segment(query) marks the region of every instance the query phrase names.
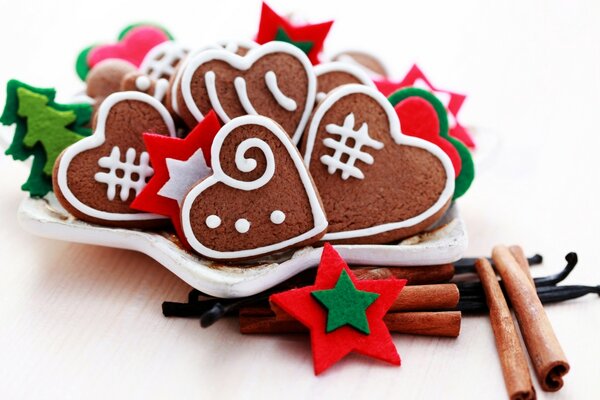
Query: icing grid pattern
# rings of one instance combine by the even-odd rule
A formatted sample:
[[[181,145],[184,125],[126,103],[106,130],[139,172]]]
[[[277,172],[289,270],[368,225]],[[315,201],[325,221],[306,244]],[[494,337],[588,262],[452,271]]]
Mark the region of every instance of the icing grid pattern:
[[[134,189],[137,196],[146,184],[146,180],[153,175],[154,171],[149,164],[149,154],[145,151],[141,153],[140,157],[139,164],[135,164],[136,152],[135,148],[129,148],[125,155],[125,162],[121,161],[121,152],[118,146],[114,146],[109,156],[104,156],[98,160],[98,165],[109,170],[109,172],[97,172],[94,177],[97,182],[107,184],[107,196],[110,201],[114,200],[118,185],[120,188],[119,196],[122,202],[127,200],[131,189]],[[117,176],[117,171],[122,171],[122,176]],[[137,179],[133,179],[133,174],[137,174]]]
[[[374,161],[373,157],[369,154],[361,150],[364,145],[379,150],[383,148],[384,144],[371,138],[368,133],[368,126],[365,121],[358,130],[354,130],[355,120],[354,114],[350,113],[345,118],[342,126],[331,124],[326,125],[326,130],[329,134],[339,136],[339,142],[332,138],[326,138],[322,141],[325,146],[334,150],[333,156],[328,155],[324,155],[320,158],[321,162],[327,166],[329,174],[333,174],[338,170],[342,171],[341,176],[343,180],[347,180],[351,176],[358,179],[363,179],[364,175],[360,169],[354,165],[357,159],[371,165]],[[354,146],[351,147],[346,144],[349,138],[354,140]],[[349,156],[346,161],[342,163],[342,157],[345,155]]]
[[[143,66],[143,72],[155,80],[165,76],[171,77],[175,73],[175,69],[174,65],[186,57],[187,53],[185,49],[173,43],[167,43],[160,48],[155,54],[151,54],[154,57],[146,59]]]

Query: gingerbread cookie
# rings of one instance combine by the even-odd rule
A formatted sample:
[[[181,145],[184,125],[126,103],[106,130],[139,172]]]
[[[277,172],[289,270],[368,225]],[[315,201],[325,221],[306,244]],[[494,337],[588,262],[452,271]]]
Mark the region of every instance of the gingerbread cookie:
[[[321,195],[330,224],[323,240],[348,243],[385,243],[395,241],[422,231],[441,217],[450,204],[454,189],[454,171],[450,159],[440,148],[429,142],[403,134],[395,110],[385,97],[374,88],[361,85],[351,84],[334,89],[318,106],[309,124],[302,146],[305,162]]]
[[[120,86],[120,91],[139,91],[150,95],[162,102],[168,89],[169,83],[167,79],[163,78],[155,79],[139,71],[133,71],[124,76]]]
[[[208,50],[198,54],[187,62],[182,75],[177,97],[180,115],[189,127],[193,127],[208,112],[213,108],[223,123],[242,115],[261,115],[271,118],[281,125],[297,144],[313,107],[316,90],[316,81],[313,69],[306,55],[295,46],[280,42],[271,42],[251,50],[243,58],[226,50]]]
[[[195,57],[198,54],[204,51],[212,49],[223,49],[244,57],[249,50],[258,46],[255,42],[246,40],[232,40],[230,41],[225,41],[218,44],[209,45],[193,51],[186,59],[179,63],[174,74],[170,77],[170,88],[166,97],[166,102],[167,106],[173,114],[179,116],[179,106],[177,100],[177,94],[181,80],[181,76],[185,65],[188,60]]]
[[[107,97],[98,111],[95,131],[92,135],[68,147],[60,156],[54,166],[53,179],[54,190],[62,206],[79,219],[109,226],[144,227],[155,225],[164,217],[147,213],[141,213],[131,209],[129,205],[146,184],[153,173],[142,137],[145,132],[174,136],[175,130],[173,120],[164,106],[151,96],[138,92],[118,92]]]
[[[317,77],[317,93],[316,98],[317,102],[322,101],[330,91],[342,85],[355,83],[373,87],[375,87],[374,83],[362,69],[354,65],[338,62],[320,64],[314,67],[314,70]]]
[[[185,198],[180,211],[184,235],[195,251],[208,258],[220,260],[235,260],[253,258],[293,247],[304,246],[319,240],[327,228],[327,222],[318,193],[297,149],[283,129],[271,119],[261,116],[243,116],[230,120],[216,135],[211,150],[212,174],[192,188]]]
[[[147,53],[139,67],[139,71],[154,80],[163,79],[169,80],[175,73],[177,67],[186,57],[189,51],[188,48],[174,41],[166,41],[154,47]]]
[[[121,90],[121,83],[125,76],[129,74],[137,71],[136,67],[132,64],[126,61],[117,59],[107,59],[99,63],[90,70],[86,79],[86,95],[93,99],[96,109],[106,97],[113,93],[117,92]]]
[[[373,55],[363,51],[344,51],[333,57],[332,60],[342,62],[346,64],[357,66],[367,73],[371,78],[384,78],[388,76],[388,72],[383,62]]]

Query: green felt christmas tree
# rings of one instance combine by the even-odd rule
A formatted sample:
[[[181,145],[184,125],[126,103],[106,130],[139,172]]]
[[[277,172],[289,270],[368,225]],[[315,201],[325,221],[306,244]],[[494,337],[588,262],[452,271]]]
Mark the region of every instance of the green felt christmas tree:
[[[59,104],[54,101],[56,93],[55,89],[45,88],[37,88],[15,80],[10,80],[7,85],[7,92],[6,103],[0,121],[4,125],[16,125],[13,139],[6,153],[16,160],[24,161],[33,156],[30,174],[26,182],[22,185],[22,189],[29,192],[32,197],[41,197],[52,190],[51,174],[54,162],[62,150],[71,144],[88,135],[92,132],[87,126],[91,118],[92,108],[89,104]]]

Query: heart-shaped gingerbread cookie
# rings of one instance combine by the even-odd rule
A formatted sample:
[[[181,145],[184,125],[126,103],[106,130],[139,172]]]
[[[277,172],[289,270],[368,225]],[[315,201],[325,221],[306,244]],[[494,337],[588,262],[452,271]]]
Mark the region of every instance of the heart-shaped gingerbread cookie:
[[[200,254],[208,258],[222,260],[237,260],[251,258],[279,251],[291,247],[307,245],[320,239],[327,227],[327,222],[318,193],[297,149],[283,129],[271,119],[261,116],[240,116],[225,124],[217,134],[211,148],[213,174],[194,186],[184,199],[181,209],[182,224],[185,237],[193,248]]]
[[[362,85],[351,84],[334,89],[318,106],[309,124],[302,146],[305,162],[322,197],[329,224],[328,232],[322,240],[349,243],[384,243],[394,241],[418,233],[432,224],[441,217],[450,204],[454,188],[454,172],[450,160],[440,148],[429,142],[403,134],[394,108],[383,95],[373,88]]]
[[[316,89],[316,78],[310,62],[306,55],[295,46],[281,42],[271,42],[246,52],[246,56],[240,56],[225,49],[212,49],[198,53],[186,62],[177,96],[178,112],[189,127],[193,127],[213,108],[221,120],[226,123],[233,118],[244,115],[260,115],[268,117],[278,122],[297,144],[314,105]]]
[[[368,86],[375,87],[374,83],[364,70],[355,65],[339,62],[330,62],[328,63],[324,63],[314,66],[314,70],[317,78],[317,91],[316,100],[321,101],[326,97],[327,93],[340,86],[347,84],[362,84]]]
[[[143,213],[130,209],[129,205],[144,186],[153,173],[142,136],[146,132],[174,136],[175,128],[171,116],[161,103],[149,95],[139,92],[118,92],[107,97],[100,106],[96,118],[96,126],[93,134],[69,147],[61,154],[54,167],[53,180],[54,190],[62,206],[81,220],[112,226],[143,227],[154,225],[163,217],[155,214]]]

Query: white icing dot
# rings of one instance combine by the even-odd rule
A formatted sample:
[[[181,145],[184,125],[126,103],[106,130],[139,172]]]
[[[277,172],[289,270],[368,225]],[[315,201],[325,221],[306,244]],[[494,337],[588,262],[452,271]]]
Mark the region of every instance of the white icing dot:
[[[142,91],[146,91],[150,88],[151,84],[150,78],[144,75],[141,75],[136,78],[135,84],[138,90]]]
[[[221,219],[216,215],[209,215],[206,219],[205,223],[210,229],[214,229],[220,226],[221,224]]]
[[[242,219],[238,219],[235,223],[235,229],[240,233],[246,233],[249,231],[250,227],[250,223],[248,220],[241,218]]]
[[[271,222],[278,225],[284,222],[286,217],[285,213],[279,210],[276,210],[271,213],[270,218]]]

